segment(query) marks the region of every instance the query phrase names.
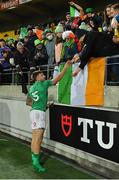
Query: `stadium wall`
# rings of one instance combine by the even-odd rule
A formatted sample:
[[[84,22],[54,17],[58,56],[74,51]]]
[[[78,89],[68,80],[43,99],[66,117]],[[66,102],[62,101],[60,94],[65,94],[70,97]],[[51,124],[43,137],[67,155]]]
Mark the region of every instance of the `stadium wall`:
[[[1,86],[0,91],[0,131],[8,134],[26,141],[30,142],[31,140],[31,132],[29,116],[29,112],[30,108],[25,105],[25,99],[26,97],[21,94],[21,90],[19,86],[9,86],[9,88],[6,86]],[[70,159],[75,161],[77,163],[82,167],[89,169],[92,171],[97,173],[107,178],[119,178],[119,174],[118,170],[119,168],[119,164],[105,159],[94,155],[83,151],[76,148],[72,147],[69,146],[50,139],[50,128],[49,117],[49,113],[47,110],[47,125],[45,134],[44,138],[43,147],[52,151],[56,153],[64,156]],[[49,96],[50,100],[56,100],[56,89],[51,88],[49,94],[51,95]]]

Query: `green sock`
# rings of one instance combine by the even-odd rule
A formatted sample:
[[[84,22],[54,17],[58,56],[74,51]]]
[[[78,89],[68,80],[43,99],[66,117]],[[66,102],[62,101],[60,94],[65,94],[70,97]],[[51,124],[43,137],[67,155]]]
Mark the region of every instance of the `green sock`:
[[[46,170],[44,167],[43,168],[39,162],[39,154],[32,153],[32,164],[34,168],[35,169],[39,172],[45,172]]]
[[[39,156],[39,161],[41,164],[41,153]]]
[[[33,164],[38,164],[39,162],[39,154],[36,154],[32,153],[32,160]]]
[[[34,156],[38,156],[38,154],[33,154],[35,153],[31,152],[32,156],[32,162],[34,158]],[[41,161],[41,153],[39,156],[39,164]]]

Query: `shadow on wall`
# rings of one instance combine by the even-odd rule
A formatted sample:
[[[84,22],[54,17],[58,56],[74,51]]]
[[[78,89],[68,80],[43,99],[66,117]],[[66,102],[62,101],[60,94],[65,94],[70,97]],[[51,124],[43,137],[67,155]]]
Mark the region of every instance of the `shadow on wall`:
[[[4,125],[11,126],[11,114],[8,106],[7,103],[1,102],[0,103],[0,125]]]

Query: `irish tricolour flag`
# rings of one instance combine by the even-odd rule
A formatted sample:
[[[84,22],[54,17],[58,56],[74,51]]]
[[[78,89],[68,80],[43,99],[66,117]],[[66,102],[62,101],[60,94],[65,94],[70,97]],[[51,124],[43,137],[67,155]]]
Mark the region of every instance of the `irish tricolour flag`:
[[[70,16],[73,17],[79,17],[80,16],[80,12],[74,8],[75,7],[70,6]]]
[[[57,87],[57,98],[58,102],[63,104],[78,105],[93,105],[102,106],[104,103],[104,85],[105,65],[105,58],[98,58],[91,60],[91,62],[87,65],[85,66],[84,70],[79,73],[76,77],[72,77],[72,72],[76,69],[79,64],[73,64],[72,67],[69,68],[66,73],[62,80],[60,81]],[[55,67],[54,76],[56,76],[58,72],[59,70],[59,72],[63,69],[64,65],[60,65],[60,67]]]

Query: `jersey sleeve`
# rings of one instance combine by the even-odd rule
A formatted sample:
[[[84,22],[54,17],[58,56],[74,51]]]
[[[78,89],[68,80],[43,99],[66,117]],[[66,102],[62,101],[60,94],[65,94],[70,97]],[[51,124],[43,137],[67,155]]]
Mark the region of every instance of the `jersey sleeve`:
[[[27,96],[27,97],[31,97],[30,91],[29,89]]]
[[[51,80],[46,80],[45,83],[47,88],[51,86],[53,86],[53,81]]]

